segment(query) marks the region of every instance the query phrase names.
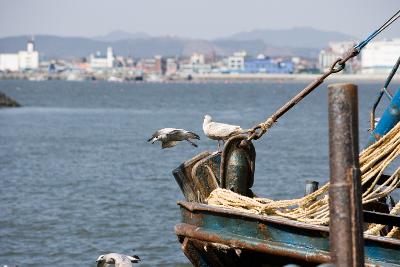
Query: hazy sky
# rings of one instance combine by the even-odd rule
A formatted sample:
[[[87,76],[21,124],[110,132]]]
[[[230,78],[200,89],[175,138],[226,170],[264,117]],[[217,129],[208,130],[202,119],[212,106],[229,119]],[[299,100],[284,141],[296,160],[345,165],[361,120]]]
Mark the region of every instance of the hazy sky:
[[[236,32],[267,28],[276,29],[309,26],[320,29],[339,31],[363,38],[370,32],[375,29],[400,8],[400,0],[241,0],[120,0],[0,0],[0,37],[27,34],[49,34],[67,36],[81,36],[88,37],[102,35],[114,30],[121,30],[131,32],[145,32],[151,35],[174,35],[195,38],[212,38],[226,36]],[[397,21],[389,32],[385,33],[385,37],[400,37],[400,21]]]

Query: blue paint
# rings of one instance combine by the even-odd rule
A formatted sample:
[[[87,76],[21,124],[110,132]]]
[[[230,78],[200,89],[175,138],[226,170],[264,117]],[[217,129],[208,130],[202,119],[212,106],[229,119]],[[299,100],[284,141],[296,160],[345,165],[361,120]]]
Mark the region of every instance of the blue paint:
[[[329,235],[328,228],[324,231],[320,229],[309,229],[273,222],[259,221],[245,216],[235,216],[218,212],[219,213],[198,211],[191,212],[182,207],[182,222],[200,227],[199,230],[217,235],[224,240],[228,241],[237,240],[255,246],[260,244],[264,244],[272,249],[296,252],[297,253],[307,255],[329,254]],[[367,263],[377,264],[380,266],[400,266],[400,245],[390,244],[365,238],[365,255]]]
[[[244,71],[242,72],[249,73],[293,73],[294,71],[294,66],[293,62],[289,61],[290,60],[278,61],[268,58],[264,58],[266,59],[246,59],[244,63]]]
[[[393,97],[389,105],[383,114],[376,127],[372,132],[368,141],[368,146],[372,144],[378,140],[381,137],[391,130],[400,120],[400,88]]]

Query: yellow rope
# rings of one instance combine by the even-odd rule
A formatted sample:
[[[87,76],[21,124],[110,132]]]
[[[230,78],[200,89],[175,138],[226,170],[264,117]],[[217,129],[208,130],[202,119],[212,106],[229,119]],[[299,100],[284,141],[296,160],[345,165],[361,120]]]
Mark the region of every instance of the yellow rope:
[[[380,231],[387,225],[377,224],[373,224],[369,229],[364,232],[367,234],[376,235],[380,235]],[[390,212],[391,215],[397,215],[400,211],[400,200],[396,205]],[[394,235],[396,230],[392,233],[393,232],[389,232],[387,236],[390,234],[392,236]]]
[[[229,190],[218,188],[211,193],[207,200],[207,204],[226,207],[238,210],[258,214],[275,215],[302,222],[321,225],[329,223],[329,201],[328,196],[329,182],[316,191],[304,197],[297,199],[275,201],[270,199],[262,198],[250,198],[235,193]],[[360,153],[359,159],[362,185],[369,183],[371,184],[362,196],[362,204],[378,201],[377,200],[388,195],[400,185],[400,168],[395,169],[394,173],[381,185],[377,184],[383,173],[398,157],[400,153],[400,122],[392,130],[375,143]],[[382,230],[384,226],[378,225],[372,225],[365,233],[378,234]],[[395,237],[400,235],[400,229],[395,226],[387,236]],[[400,202],[392,209],[391,214],[396,214],[400,212]],[[269,125],[265,125],[267,129]]]

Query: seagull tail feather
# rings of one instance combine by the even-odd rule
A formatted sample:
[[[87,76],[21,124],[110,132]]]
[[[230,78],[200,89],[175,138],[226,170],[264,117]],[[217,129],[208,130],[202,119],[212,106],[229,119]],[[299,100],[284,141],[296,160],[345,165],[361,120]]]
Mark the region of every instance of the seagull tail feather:
[[[132,257],[131,262],[133,263],[137,263],[142,260],[138,257],[140,256],[134,255],[132,256],[130,257]]]

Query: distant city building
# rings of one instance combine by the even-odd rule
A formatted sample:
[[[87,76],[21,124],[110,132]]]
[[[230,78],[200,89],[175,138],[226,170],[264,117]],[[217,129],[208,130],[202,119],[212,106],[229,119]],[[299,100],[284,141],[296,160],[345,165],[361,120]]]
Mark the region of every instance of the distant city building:
[[[153,58],[147,59],[143,59],[139,60],[136,66],[137,70],[146,74],[149,74],[162,75],[165,73],[166,61],[160,56],[156,56]]]
[[[5,54],[0,54],[0,70],[3,71],[13,71],[11,72],[19,71],[19,56],[18,54],[14,54],[9,53]]]
[[[389,73],[395,63],[400,55],[400,39],[394,39],[389,41],[385,40],[381,41],[375,41],[371,42],[362,50],[361,59],[361,65],[362,73],[368,74],[379,73]]]
[[[264,55],[260,55],[256,57],[258,58],[252,59],[245,59],[244,64],[244,70],[242,70],[246,73],[293,73],[294,71],[294,65],[292,61],[288,60],[276,60],[268,58],[267,59]]]
[[[205,59],[203,54],[194,53],[190,58],[190,64],[195,65],[200,65],[205,63]]]
[[[247,54],[245,51],[240,51],[242,52],[235,52],[233,55],[233,56],[228,57],[227,64],[228,65],[227,68],[231,71],[237,71],[239,72],[244,70],[245,66],[244,64],[245,58]]]
[[[33,70],[38,69],[39,65],[39,56],[37,51],[35,51],[34,42],[32,39],[27,42],[27,47],[26,51],[20,51],[15,54],[8,53],[0,54],[0,70],[5,71],[14,71]]]
[[[318,67],[322,73],[330,69],[331,65],[339,58],[343,57],[345,53],[356,45],[356,42],[350,41],[345,42],[330,42],[327,48],[320,51],[318,59]],[[352,58],[347,64],[346,62],[346,67],[345,71],[351,73],[358,72],[360,63],[358,58]]]
[[[113,50],[110,46],[109,48],[108,46],[106,55],[103,55],[98,51],[95,55],[93,54],[90,55],[90,59],[89,60],[91,69],[103,69],[112,68],[114,65],[114,57]]]
[[[203,54],[199,54],[195,53],[189,58],[189,63],[185,63],[180,65],[180,73],[184,75],[200,74],[204,74],[212,72],[211,71],[211,65],[209,64],[205,64],[205,58]]]
[[[168,58],[166,61],[166,73],[164,73],[168,76],[175,75],[178,71],[178,66],[177,62],[175,58]]]
[[[166,74],[165,73],[166,62],[164,58],[160,55],[156,55],[155,58],[155,74],[162,75]]]

